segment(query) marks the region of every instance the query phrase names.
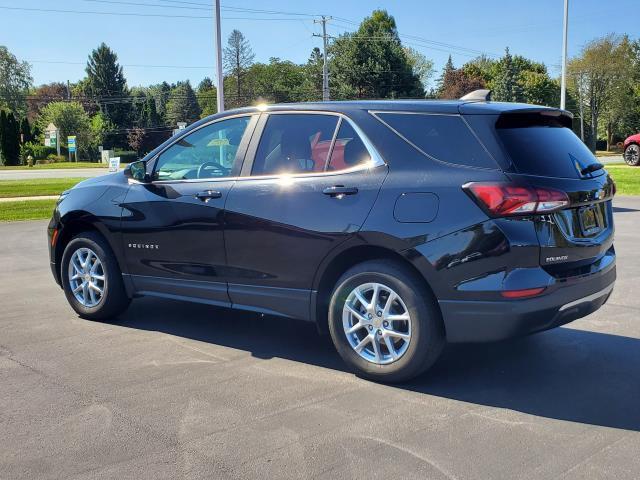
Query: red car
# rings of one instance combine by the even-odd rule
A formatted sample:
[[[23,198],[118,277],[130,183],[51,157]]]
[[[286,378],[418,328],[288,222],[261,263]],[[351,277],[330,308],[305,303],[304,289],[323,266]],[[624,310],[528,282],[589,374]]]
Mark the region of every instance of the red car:
[[[640,133],[629,136],[629,137],[625,139],[623,146],[624,152],[623,156],[626,163],[631,166],[640,166]]]

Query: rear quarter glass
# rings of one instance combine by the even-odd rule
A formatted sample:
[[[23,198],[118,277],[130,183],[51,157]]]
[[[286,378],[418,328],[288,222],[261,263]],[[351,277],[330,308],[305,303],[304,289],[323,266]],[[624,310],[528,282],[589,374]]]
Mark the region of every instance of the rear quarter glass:
[[[499,167],[460,115],[425,114],[421,113],[388,113],[380,112],[375,115],[396,133],[407,141],[419,151],[429,157],[446,163],[486,169],[498,169]]]
[[[580,139],[556,117],[551,117],[535,113],[530,114],[502,114],[495,123],[495,132],[497,140],[510,160],[517,173],[528,175],[577,179],[594,177],[604,174],[603,170],[597,171],[592,174],[581,175],[581,171],[592,164],[597,163],[597,159]]]

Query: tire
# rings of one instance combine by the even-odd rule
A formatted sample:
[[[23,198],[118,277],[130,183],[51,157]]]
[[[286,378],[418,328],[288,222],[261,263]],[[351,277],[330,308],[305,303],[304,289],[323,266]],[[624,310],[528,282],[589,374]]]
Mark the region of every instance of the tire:
[[[637,144],[629,144],[625,149],[623,156],[626,163],[630,166],[636,166],[640,165],[640,146]]]
[[[442,318],[433,296],[424,286],[416,274],[397,262],[386,260],[374,260],[356,265],[342,275],[332,293],[329,309],[329,330],[336,349],[347,365],[360,376],[375,381],[391,383],[406,381],[424,372],[436,362],[445,344],[445,338]],[[378,308],[366,309],[365,302],[370,307],[377,283]],[[387,311],[386,303],[394,294],[398,296]],[[364,318],[368,323],[363,327],[358,327]],[[348,309],[347,304],[360,315],[356,315]],[[379,339],[377,351],[373,339]],[[346,332],[351,326],[356,330],[351,333]],[[359,300],[356,289],[365,303]],[[409,320],[394,320],[404,318],[408,315]],[[356,347],[362,347],[359,354]],[[387,340],[391,341],[390,349]]]
[[[61,264],[61,280],[67,300],[80,317],[91,320],[109,320],[121,313],[128,307],[130,300],[125,291],[121,273],[113,253],[105,239],[100,235],[94,232],[82,232],[69,242],[64,251]],[[101,287],[102,294],[97,293]],[[89,287],[94,285],[98,290]],[[86,298],[83,302],[79,297]],[[82,285],[87,284],[86,290]],[[88,258],[88,262],[81,261]]]

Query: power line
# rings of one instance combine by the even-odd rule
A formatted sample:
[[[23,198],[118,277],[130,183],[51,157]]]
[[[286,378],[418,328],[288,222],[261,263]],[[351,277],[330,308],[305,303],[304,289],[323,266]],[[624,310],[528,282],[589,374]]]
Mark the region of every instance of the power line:
[[[34,8],[20,7],[0,6],[0,9],[19,11],[26,11],[42,13],[60,13],[83,14],[99,15],[118,16],[143,17],[165,18],[198,19],[202,19],[211,20],[210,16],[156,14],[152,13],[116,12],[92,11],[72,10],[54,9]],[[244,20],[267,21],[298,21],[298,18],[277,18],[269,17],[265,18],[259,17],[223,17],[229,20]]]
[[[211,65],[206,66],[180,65],[162,65],[140,64],[120,64],[121,66],[126,67],[155,68],[197,69],[210,69],[214,67]],[[58,64],[79,65],[86,65],[86,62],[59,61],[51,60],[27,60],[27,62],[32,63]]]

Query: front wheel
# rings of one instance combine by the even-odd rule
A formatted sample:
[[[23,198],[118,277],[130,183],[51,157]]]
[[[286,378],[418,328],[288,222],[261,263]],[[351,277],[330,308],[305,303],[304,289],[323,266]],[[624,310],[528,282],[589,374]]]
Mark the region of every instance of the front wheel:
[[[640,165],[640,146],[637,144],[631,144],[626,147],[624,154],[624,159],[626,163],[630,166],[636,166]]]
[[[70,305],[81,317],[93,320],[103,320],[112,318],[126,309],[130,302],[124,287],[121,273],[111,249],[103,237],[93,232],[85,232],[73,238],[65,248],[61,265],[61,278],[65,294]]]
[[[400,382],[413,378],[428,369],[438,358],[444,345],[444,332],[440,313],[432,296],[426,289],[415,273],[396,262],[385,260],[363,262],[350,269],[340,278],[332,294],[329,311],[329,328],[333,342],[338,352],[349,367],[365,378],[385,382]]]

